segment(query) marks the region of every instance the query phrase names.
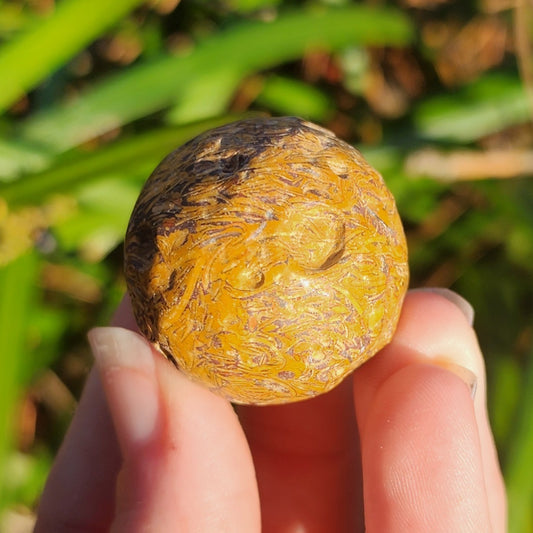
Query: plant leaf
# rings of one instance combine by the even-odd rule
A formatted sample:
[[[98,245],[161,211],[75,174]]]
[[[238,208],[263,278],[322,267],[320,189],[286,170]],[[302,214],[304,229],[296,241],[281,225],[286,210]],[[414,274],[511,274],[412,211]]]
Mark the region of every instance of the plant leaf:
[[[512,125],[526,123],[529,119],[529,103],[526,91],[518,77],[513,77],[493,74],[485,76],[454,94],[448,94],[436,97],[421,104],[415,115],[415,122],[421,135],[426,138],[437,140],[458,142],[462,143],[475,141],[481,137],[501,130]]]
[[[531,413],[533,409],[533,351],[529,357],[528,366],[521,389],[522,395],[520,402],[520,409],[517,414],[517,426],[509,445],[507,463],[505,467],[505,476],[509,501],[509,533],[517,533],[531,531],[533,524],[533,513],[532,509],[533,497],[533,479],[531,475],[533,468],[533,424],[531,424]]]
[[[0,473],[2,473],[9,450],[12,445],[12,427],[15,404],[17,400],[20,369],[24,363],[23,358],[25,354],[28,318],[31,311],[31,303],[35,293],[38,262],[35,254],[26,254],[8,265],[0,269],[0,354],[2,354],[2,370],[0,374]],[[4,496],[2,492],[0,483],[0,509]]]
[[[203,131],[228,122],[251,115],[228,115],[222,118],[205,121],[184,126],[154,130],[115,142],[94,152],[73,154],[68,159],[45,171],[25,176],[20,179],[0,185],[0,196],[11,206],[32,203],[39,205],[48,194],[69,192],[76,186],[100,179],[103,175],[134,168],[140,165],[148,165],[153,168],[167,153]]]
[[[334,50],[350,45],[404,45],[412,38],[412,29],[406,16],[396,10],[355,5],[349,7],[334,9],[297,11],[281,15],[272,22],[246,22],[214,35],[201,42],[186,56],[165,55],[149,62],[142,63],[95,86],[75,101],[64,103],[32,117],[21,127],[20,138],[50,147],[58,153],[116,127],[166,108],[183,98],[190,86],[195,84],[197,79],[229,62],[231,66],[235,87],[243,76],[299,58],[307,51],[313,49]],[[217,94],[218,87],[213,83],[210,95]]]
[[[29,30],[3,46],[0,50],[0,72],[4,73],[2,77],[2,89],[0,93],[0,113],[4,111],[19,98],[78,52],[137,5],[141,4],[143,0],[114,0],[110,2],[106,0],[66,0],[60,2],[51,16],[43,21],[39,21]]]

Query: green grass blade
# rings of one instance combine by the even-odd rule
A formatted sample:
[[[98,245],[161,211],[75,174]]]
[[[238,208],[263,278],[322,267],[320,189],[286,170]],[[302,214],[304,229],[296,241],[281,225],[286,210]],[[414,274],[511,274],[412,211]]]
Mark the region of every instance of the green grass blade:
[[[257,103],[275,111],[281,114],[295,114],[308,120],[323,121],[332,114],[334,107],[332,100],[323,92],[316,87],[298,80],[276,75],[272,75],[265,78],[262,82],[261,90],[256,100]]]
[[[522,390],[518,423],[514,434],[507,451],[507,463],[504,468],[509,504],[509,533],[522,533],[533,530],[533,427],[532,419],[533,407],[533,352],[531,352],[527,370],[521,390]]]
[[[50,17],[40,22],[31,29],[5,45],[0,50],[0,71],[2,75],[2,89],[0,93],[0,112],[4,111],[14,102],[78,52],[137,5],[141,4],[143,0],[65,0],[58,4],[56,9]]]
[[[39,147],[33,146],[29,146],[25,143],[21,143],[5,138],[0,138],[0,183],[14,179],[20,175],[26,173],[36,172],[47,167],[53,159],[54,155],[50,151],[44,150]]]
[[[190,125],[157,130],[119,141],[92,153],[73,156],[63,163],[42,172],[26,176],[18,180],[12,181],[0,186],[0,196],[12,206],[31,203],[36,204],[41,203],[46,195],[59,192],[63,193],[68,192],[74,187],[100,178],[104,174],[116,171],[123,172],[136,167],[140,164],[146,165],[148,161],[153,161],[153,167],[168,153],[191,138],[208,129],[249,115],[228,115],[222,118],[204,121]]]
[[[20,134],[25,140],[48,146],[59,152],[67,149],[108,130],[168,107],[180,101],[189,86],[208,72],[228,68],[240,75],[232,77],[236,86],[243,76],[299,58],[310,49],[334,50],[350,45],[403,45],[411,40],[412,29],[406,16],[397,10],[369,8],[360,4],[346,8],[300,11],[282,15],[272,22],[247,22],[214,35],[201,43],[186,56],[166,56],[134,67],[109,79],[94,87],[75,101],[58,106],[33,117],[23,125]],[[205,96],[206,101],[218,92],[214,83],[210,95]]]
[[[0,269],[0,349],[1,359],[0,386],[0,473],[4,472],[5,461],[12,444],[12,426],[15,403],[17,400],[20,369],[24,364],[23,358],[26,346],[28,323],[31,312],[31,304],[36,288],[36,282],[38,262],[36,257],[32,254],[28,254]],[[0,483],[0,509],[4,496],[1,492],[2,483]]]
[[[230,63],[225,63],[209,69],[203,74],[199,73],[195,76],[191,76],[189,81],[181,91],[179,101],[166,115],[166,121],[172,124],[184,124],[221,115],[227,109],[236,90],[242,80],[241,68]]]
[[[488,75],[453,94],[448,94],[424,101],[415,114],[415,122],[421,135],[430,139],[463,143],[472,142],[484,136],[501,130],[512,125],[525,123],[530,119],[529,102],[525,88],[519,78],[500,75]]]

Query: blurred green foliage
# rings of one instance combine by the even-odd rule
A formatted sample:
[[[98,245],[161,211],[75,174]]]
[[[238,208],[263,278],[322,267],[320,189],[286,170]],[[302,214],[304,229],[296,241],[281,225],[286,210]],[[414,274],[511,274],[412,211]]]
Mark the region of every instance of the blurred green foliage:
[[[255,113],[298,115],[321,123],[360,148],[385,177],[396,198],[408,235],[413,286],[441,285],[452,287],[471,301],[476,310],[476,327],[487,361],[490,414],[508,488],[511,533],[533,532],[533,216],[531,99],[518,66],[532,62],[530,49],[515,43],[516,23],[509,1],[406,0],[402,2],[329,0],[114,0],[0,0],[0,354],[0,530],[22,508],[33,510],[91,363],[84,336],[91,326],[107,323],[124,291],[121,243],[130,212],[143,181],[166,153],[207,128]],[[496,154],[501,165],[486,165],[477,155]],[[432,161],[438,155],[438,175]]]

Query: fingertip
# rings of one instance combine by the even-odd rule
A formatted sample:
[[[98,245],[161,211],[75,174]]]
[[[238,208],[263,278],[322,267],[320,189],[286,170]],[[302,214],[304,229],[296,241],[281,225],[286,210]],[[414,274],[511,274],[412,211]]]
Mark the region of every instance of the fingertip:
[[[137,448],[158,437],[154,434],[159,418],[159,398],[153,351],[148,342],[139,335],[127,329],[114,327],[92,329],[88,335],[89,340],[104,389],[122,451],[125,456],[136,452]]]
[[[433,359],[448,357],[451,362],[470,369],[475,375],[484,374],[484,364],[475,333],[471,324],[470,314],[466,309],[467,301],[449,290],[411,290],[406,297],[397,329],[389,347],[404,346],[422,357]]]
[[[112,326],[121,327],[134,331],[138,332],[139,330],[133,312],[131,304],[131,300],[129,294],[125,293],[122,299],[113,316],[111,323]]]
[[[397,328],[393,338],[389,344],[356,371],[353,376],[355,400],[359,421],[361,422],[375,392],[383,381],[400,369],[409,364],[420,362],[442,367],[455,373],[465,381],[480,397],[483,405],[485,392],[485,371],[483,358],[474,332],[465,313],[448,297],[444,297],[441,293],[432,291],[410,291],[406,296]]]
[[[154,373],[154,363],[150,344],[140,335],[128,329],[121,327],[96,327],[89,331],[87,335],[97,367],[103,370],[110,368],[119,367],[137,368],[141,371]]]
[[[409,292],[412,294],[421,293],[438,295],[452,303],[462,312],[468,323],[472,326],[474,322],[475,312],[473,306],[466,299],[456,292],[447,288],[437,287],[425,287],[423,288],[413,289]]]

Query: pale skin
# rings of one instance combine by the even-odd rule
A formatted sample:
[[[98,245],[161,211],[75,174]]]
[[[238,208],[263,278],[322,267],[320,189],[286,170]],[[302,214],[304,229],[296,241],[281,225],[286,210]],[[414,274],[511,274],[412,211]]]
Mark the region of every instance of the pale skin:
[[[450,302],[450,295],[418,291],[407,294],[397,332],[389,345],[350,376],[336,390],[312,400],[282,406],[237,408],[238,416],[228,402],[182,376],[137,334],[127,299],[118,310],[112,328],[102,328],[90,334],[96,364],[42,496],[35,532],[40,533],[87,532],[151,532],[312,533],[481,532],[503,533],[506,528],[506,501],[500,470],[486,412],[486,391],[483,359],[465,307]],[[474,375],[478,378],[475,398],[471,394]]]

